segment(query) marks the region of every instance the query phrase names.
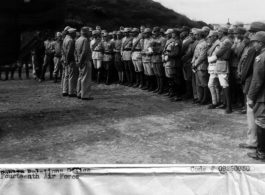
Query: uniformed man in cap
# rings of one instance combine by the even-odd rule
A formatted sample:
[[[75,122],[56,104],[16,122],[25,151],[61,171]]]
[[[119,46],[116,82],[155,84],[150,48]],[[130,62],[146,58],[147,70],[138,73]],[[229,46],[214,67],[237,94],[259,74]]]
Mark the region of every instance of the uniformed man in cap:
[[[171,99],[175,101],[180,101],[182,100],[180,92],[180,75],[182,70],[181,53],[181,49],[182,45],[180,39],[180,31],[179,31],[172,29],[168,29],[165,33],[167,37],[167,41],[163,50],[162,58],[164,63],[165,70],[165,74],[168,79],[169,90],[167,94],[164,95],[167,96],[174,99]]]
[[[134,65],[133,65],[131,56],[133,43],[133,41],[132,43],[133,37],[130,36],[130,29],[128,28],[126,28],[124,29],[125,37],[123,40],[121,50],[122,59],[124,63],[125,67],[127,82],[125,85],[126,86],[133,87],[134,73]]]
[[[220,42],[220,46],[218,50],[215,54],[217,58],[215,71],[218,76],[219,81],[221,86],[223,90],[223,104],[217,108],[226,109],[224,113],[228,114],[232,112],[231,100],[229,84],[229,60],[231,52],[232,44],[233,44],[229,38],[228,37],[228,28],[221,26],[218,31],[218,34]]]
[[[103,51],[103,46],[100,33],[99,31],[93,31],[92,34],[94,37],[90,44],[90,48],[92,52],[92,58],[94,67],[96,71],[95,70],[97,77],[97,82],[99,85],[102,75],[102,69]]]
[[[241,83],[243,86],[243,91],[246,96],[248,94],[251,83],[253,76],[253,71],[255,58],[259,55],[260,51],[256,51],[256,49],[253,45],[252,41],[249,46],[250,47],[248,50],[247,55],[242,66],[241,75]],[[239,144],[239,147],[244,148],[256,148],[257,146],[257,126],[255,122],[254,117],[253,108],[248,105],[250,104],[247,104],[247,120],[248,124],[247,141],[244,143]],[[259,31],[265,31],[265,24],[261,22],[252,22],[248,31],[249,33],[249,38],[251,38]]]
[[[104,40],[102,43],[103,45],[103,63],[106,73],[106,77],[105,84],[108,85],[111,83],[112,76],[112,72],[111,72],[113,68],[113,56],[114,44],[110,39],[110,37],[108,33],[106,31],[103,36]]]
[[[245,46],[243,42],[242,41],[242,36],[246,33],[246,29],[242,28],[243,27],[239,27],[233,30],[234,38],[234,42],[231,49],[231,54],[229,62],[230,70],[229,78],[230,84],[231,93],[232,97],[232,101],[234,102],[235,107],[239,108],[244,108],[244,96],[242,88],[240,83],[240,79],[238,76],[238,65],[240,57],[241,54]]]
[[[113,37],[112,37],[111,41],[114,42],[116,41],[117,37],[117,31],[113,31],[112,34]]]
[[[259,54],[255,59],[254,64],[253,75],[250,86],[247,96],[247,104],[253,109],[255,120],[256,125],[257,123],[257,137],[258,143],[257,147],[256,152],[252,153],[248,153],[248,156],[255,159],[260,160],[265,160],[265,33],[264,31],[260,31],[255,34],[251,39],[252,42],[254,42],[254,46],[256,50]]]
[[[62,51],[62,47],[63,43],[62,38],[62,34],[59,32],[57,32],[56,35],[56,41],[54,41],[52,45],[54,56],[53,61],[54,59],[54,83],[57,83],[58,76],[59,72],[62,80],[62,67],[61,63]]]
[[[153,30],[153,35],[154,33],[153,39],[154,39],[152,44],[153,46],[153,54],[151,59],[154,72],[155,76],[156,74],[157,84],[157,88],[154,92],[154,93],[163,94],[164,90],[165,71],[162,60],[162,53],[166,43],[166,40],[161,36],[160,29],[159,27],[154,27]]]
[[[190,35],[190,28],[186,26],[183,26],[181,35],[182,33],[183,40],[181,52],[182,59],[183,65],[183,75],[186,82],[186,93],[183,97],[184,100],[192,99],[192,92],[193,94],[192,87],[192,74],[191,63],[193,55],[193,51],[192,47],[194,42],[193,38]]]
[[[240,27],[244,27],[244,23],[239,21],[235,22],[236,23],[232,25],[236,28]]]
[[[209,27],[205,26],[201,29],[203,30],[205,34],[205,38],[207,38],[209,34],[211,29]]]
[[[198,86],[199,93],[199,97],[197,102],[195,103],[202,105],[206,105],[208,102],[209,93],[208,82],[209,77],[208,74],[207,70],[208,66],[207,56],[207,52],[209,48],[205,39],[205,33],[204,31],[199,29],[195,32],[195,36],[198,41],[199,41],[195,49],[192,61],[192,68],[196,73],[196,82]]]
[[[208,67],[208,72],[210,75],[209,79],[208,86],[210,90],[212,99],[212,103],[213,104],[209,105],[208,109],[214,109],[219,106],[221,102],[220,91],[220,86],[218,78],[218,76],[215,72],[216,64],[217,59],[215,54],[219,48],[220,43],[217,31],[211,31],[208,36],[208,40],[210,41],[211,45],[211,46],[207,52],[209,66]]]
[[[144,79],[144,74],[143,70],[142,57],[141,53],[143,45],[143,39],[141,35],[139,33],[139,29],[135,28],[132,29],[133,36],[134,38],[133,37],[132,55],[132,61],[134,65],[136,76],[136,84],[132,87],[136,88],[137,87],[143,88],[145,86],[143,85]]]
[[[65,65],[65,74],[63,84],[63,96],[75,97],[77,96],[76,91],[77,81],[78,77],[77,72],[78,71],[75,62],[75,58],[74,54],[75,50],[75,45],[74,40],[76,36],[76,29],[71,28],[69,29],[68,30],[68,35],[66,35],[66,37],[63,42],[63,46]]]
[[[122,43],[122,33],[119,31],[117,31],[117,40],[115,40],[114,45],[114,57],[115,65],[116,69],[118,72],[119,81],[118,84],[123,85],[125,84],[124,76],[125,72],[124,72],[125,70],[124,65],[122,61],[121,51]]]
[[[43,82],[41,81],[45,80],[45,75],[47,67],[48,66],[49,66],[50,72],[50,79],[53,79],[53,70],[54,66],[53,59],[53,50],[52,46],[53,42],[51,38],[51,36],[49,36],[46,41],[44,41],[45,52],[44,61],[42,66],[41,77],[39,80],[39,82]]]
[[[75,45],[75,49],[76,57],[75,55],[76,64],[79,69],[79,75],[77,85],[77,95],[78,99],[87,100],[92,100],[95,98],[91,97],[91,75],[92,67],[91,60],[92,54],[90,49],[89,32],[89,28],[84,26],[81,30],[81,35],[76,41]]]
[[[143,90],[153,91],[154,89],[155,80],[154,71],[153,72],[151,57],[153,52],[152,45],[153,39],[151,35],[152,35],[152,30],[149,28],[145,28],[144,32],[143,33],[144,40],[141,55],[142,53],[142,58],[144,70],[146,84]]]

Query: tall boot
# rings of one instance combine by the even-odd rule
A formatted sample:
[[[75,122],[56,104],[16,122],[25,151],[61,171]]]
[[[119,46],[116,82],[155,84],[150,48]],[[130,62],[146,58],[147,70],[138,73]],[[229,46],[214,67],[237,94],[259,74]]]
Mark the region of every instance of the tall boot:
[[[128,86],[130,83],[130,71],[126,71],[126,75],[127,83],[126,81],[125,86]]]
[[[155,91],[152,93],[158,93],[160,89],[160,81],[159,76],[156,76],[157,87]]]
[[[204,91],[203,87],[198,86],[198,93],[199,91],[198,96],[199,94],[198,100],[194,103],[198,104],[202,102],[203,100],[204,95]]]
[[[159,94],[163,94],[164,92],[164,77],[159,77],[159,81],[160,87],[158,93]]]
[[[57,73],[54,77],[54,82],[52,83],[57,83],[58,77]]]
[[[140,83],[139,88],[142,89],[144,88],[144,76],[145,78],[144,73],[142,70],[139,74],[140,81],[138,82]]]
[[[9,69],[5,70],[5,79],[3,80],[8,80],[9,74],[9,70],[7,70]]]
[[[121,71],[121,84],[124,85],[125,85],[124,75],[124,71]]]
[[[226,109],[227,107],[227,102],[225,92],[225,88],[223,88],[222,91],[223,104],[220,106],[216,108],[222,109]]]
[[[134,77],[134,72],[132,71],[130,71],[130,85],[129,83],[128,87],[133,87]]]
[[[153,75],[151,76],[150,77],[150,86],[148,90],[149,91],[154,91],[155,83],[155,76]]]
[[[46,67],[44,65],[41,72],[41,76],[39,81],[41,81],[45,80]]]
[[[146,84],[144,88],[141,90],[148,90],[150,86],[150,76],[146,75],[145,75]]]
[[[186,81],[186,88],[187,92],[186,95],[183,96],[183,100],[187,100],[192,99],[193,95],[192,82],[190,81]]]
[[[14,75],[15,69],[12,69],[11,72],[11,80],[14,80]]]
[[[170,81],[169,85],[171,93],[169,93],[171,94],[167,97],[172,98],[176,95],[176,87],[173,79],[170,79]]]
[[[99,84],[100,83],[101,71],[100,69],[97,69],[97,84]]]
[[[22,67],[19,67],[18,70],[19,79],[22,80]]]
[[[138,72],[136,72],[136,84],[132,87],[135,88],[139,87],[140,83],[140,73]]]
[[[175,91],[176,89],[175,95],[176,96],[172,98],[172,101],[176,102],[181,101],[182,101],[181,92],[181,85],[176,83],[175,86]]]
[[[203,100],[198,104],[203,105],[207,105],[208,103],[209,94],[209,90],[208,87],[203,87],[203,92],[204,90],[203,96]]]
[[[232,112],[231,99],[230,92],[230,88],[228,87],[226,88],[224,88],[225,95],[227,106],[226,110],[225,111],[226,114],[228,114]]]

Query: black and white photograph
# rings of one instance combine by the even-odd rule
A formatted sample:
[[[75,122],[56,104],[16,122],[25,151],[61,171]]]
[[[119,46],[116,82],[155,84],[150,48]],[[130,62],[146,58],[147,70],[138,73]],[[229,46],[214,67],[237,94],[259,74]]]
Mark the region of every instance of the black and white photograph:
[[[265,160],[265,0],[74,0],[1,0],[0,7],[0,164],[194,164],[264,164]]]

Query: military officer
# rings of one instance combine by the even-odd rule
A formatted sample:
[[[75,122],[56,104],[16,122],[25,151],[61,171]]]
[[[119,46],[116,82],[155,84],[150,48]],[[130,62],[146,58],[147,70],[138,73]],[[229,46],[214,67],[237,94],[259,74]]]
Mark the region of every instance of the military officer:
[[[108,85],[111,83],[111,76],[112,76],[111,72],[113,68],[113,55],[114,45],[113,41],[110,40],[110,37],[108,33],[106,31],[103,36],[104,40],[102,43],[103,45],[103,64],[106,71],[106,77],[105,84]]]
[[[218,74],[218,78],[221,86],[223,90],[223,104],[217,108],[226,109],[224,113],[228,114],[232,112],[231,101],[230,91],[229,84],[229,60],[231,52],[232,45],[232,41],[228,38],[228,28],[226,27],[221,26],[218,30],[218,34],[220,42],[220,46],[215,55],[217,58],[216,64],[215,73]]]
[[[77,96],[76,92],[77,78],[78,80],[77,69],[75,62],[75,58],[74,54],[75,50],[75,45],[74,40],[76,36],[76,29],[71,28],[69,29],[68,30],[68,35],[66,35],[66,37],[63,42],[63,46],[65,65],[65,75],[63,83],[63,96],[75,97]]]
[[[193,94],[192,87],[192,74],[191,63],[194,51],[192,46],[193,46],[194,41],[192,37],[190,35],[190,28],[186,26],[183,26],[181,35],[182,33],[183,40],[181,52],[182,59],[183,65],[183,72],[184,78],[186,82],[186,92],[187,92],[183,97],[184,100],[192,99],[192,92]]]
[[[259,55],[259,51],[256,51],[255,47],[253,46],[253,42],[248,43],[250,48],[249,47],[247,54],[243,63],[241,66],[242,67],[241,72],[241,83],[243,86],[243,91],[245,95],[247,95],[249,91],[250,86],[253,76],[253,69],[255,58]],[[247,137],[247,141],[244,143],[239,144],[239,147],[244,148],[256,148],[257,146],[257,124],[255,123],[253,109],[248,105],[250,104],[246,104],[247,108],[247,118],[248,128]],[[251,38],[259,31],[265,31],[265,24],[261,22],[252,22],[248,31],[249,35],[245,35]]]
[[[248,153],[248,156],[255,159],[260,160],[265,160],[265,33],[264,31],[260,31],[255,34],[251,39],[252,42],[254,42],[254,46],[257,52],[260,53],[255,59],[254,64],[253,75],[250,86],[247,96],[247,104],[253,109],[255,120],[256,125],[257,123],[257,137],[258,143],[256,152],[252,153]]]
[[[153,51],[151,59],[152,64],[155,76],[156,76],[157,82],[157,88],[154,92],[154,93],[163,94],[164,90],[165,71],[162,60],[162,53],[166,43],[166,40],[161,36],[160,29],[159,27],[154,27],[153,30],[153,35],[154,33],[153,40],[153,44],[152,42],[153,47]]]
[[[205,32],[199,29],[195,32],[195,36],[198,41],[199,41],[195,49],[192,61],[192,68],[196,73],[196,82],[198,86],[199,93],[199,97],[197,102],[195,103],[202,105],[206,105],[208,102],[209,93],[208,82],[209,77],[208,74],[207,70],[208,66],[207,56],[207,52],[209,48],[205,39]]]
[[[121,52],[122,58],[122,59],[124,63],[126,73],[127,83],[126,82],[125,86],[133,87],[134,73],[134,65],[133,65],[131,56],[133,43],[133,41],[132,43],[133,37],[130,36],[130,30],[129,28],[125,28],[124,31],[125,36],[122,42]]]
[[[58,76],[59,72],[61,77],[62,77],[62,68],[61,64],[62,50],[63,41],[62,40],[62,34],[59,32],[56,33],[56,39],[57,37],[56,41],[54,41],[52,45],[52,49],[54,54],[54,59],[53,57],[54,63],[54,83],[57,83]]]
[[[152,63],[151,59],[153,51],[152,49],[152,45],[153,39],[151,35],[152,34],[152,30],[149,28],[145,28],[143,34],[144,39],[143,44],[142,50],[141,55],[142,53],[142,59],[144,70],[146,84],[144,88],[141,90],[145,90],[152,91],[154,90],[155,79],[154,72],[152,67]]]
[[[96,71],[97,78],[97,82],[99,85],[102,75],[102,69],[103,51],[103,47],[100,32],[98,31],[93,31],[92,33],[94,37],[90,44],[90,48],[92,52],[92,58],[94,67]]]
[[[171,98],[176,101],[181,101],[180,86],[179,88],[180,82],[180,76],[182,69],[182,63],[180,58],[181,56],[181,47],[182,47],[180,39],[180,31],[179,31],[172,29],[168,29],[165,33],[167,37],[167,41],[163,50],[162,58],[163,60],[165,70],[165,74],[168,79],[169,90],[167,94],[164,95],[167,96]]]
[[[215,56],[216,51],[218,50],[220,43],[219,39],[218,38],[218,32],[216,31],[211,31],[209,35],[208,34],[208,38],[211,44],[211,46],[209,50],[207,52],[209,66],[208,67],[208,72],[210,75],[209,79],[208,86],[210,90],[212,99],[212,103],[213,104],[209,105],[208,109],[214,109],[219,106],[221,101],[220,94],[220,90],[218,76],[215,72],[217,58]]]
[[[205,34],[205,38],[207,38],[209,34],[211,29],[209,27],[205,26],[201,29],[203,30]]]
[[[81,36],[76,40],[75,47],[75,51],[76,55],[75,58],[77,66],[79,69],[79,75],[77,85],[77,95],[78,99],[87,100],[92,100],[95,98],[91,97],[91,73],[92,67],[91,60],[92,54],[90,49],[89,32],[89,28],[84,26],[81,30]]]
[[[123,85],[125,84],[124,79],[124,65],[121,58],[122,58],[121,55],[122,39],[122,33],[119,31],[117,31],[117,40],[114,41],[114,60],[116,69],[118,72],[119,81],[118,84]]]
[[[138,87],[142,88],[145,86],[143,85],[144,79],[144,74],[143,70],[142,57],[141,52],[143,45],[143,39],[141,35],[139,33],[139,29],[135,28],[132,29],[133,36],[134,38],[133,37],[132,55],[132,61],[135,69],[136,77],[136,84],[132,87],[136,88]]]

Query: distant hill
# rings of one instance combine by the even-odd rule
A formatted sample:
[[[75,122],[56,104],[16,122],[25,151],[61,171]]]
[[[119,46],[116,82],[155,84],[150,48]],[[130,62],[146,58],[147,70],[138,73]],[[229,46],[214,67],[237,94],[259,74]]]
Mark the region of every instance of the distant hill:
[[[74,27],[79,28],[85,25],[94,27],[99,24],[103,29],[108,30],[118,30],[120,26],[129,27],[139,27],[143,25],[151,27],[157,26],[165,28],[174,27],[177,25],[180,26],[186,25],[186,26],[199,28],[208,25],[202,21],[194,21],[183,15],[175,12],[173,10],[166,8],[159,3],[151,0],[68,0],[67,11],[66,25],[70,25]]]

